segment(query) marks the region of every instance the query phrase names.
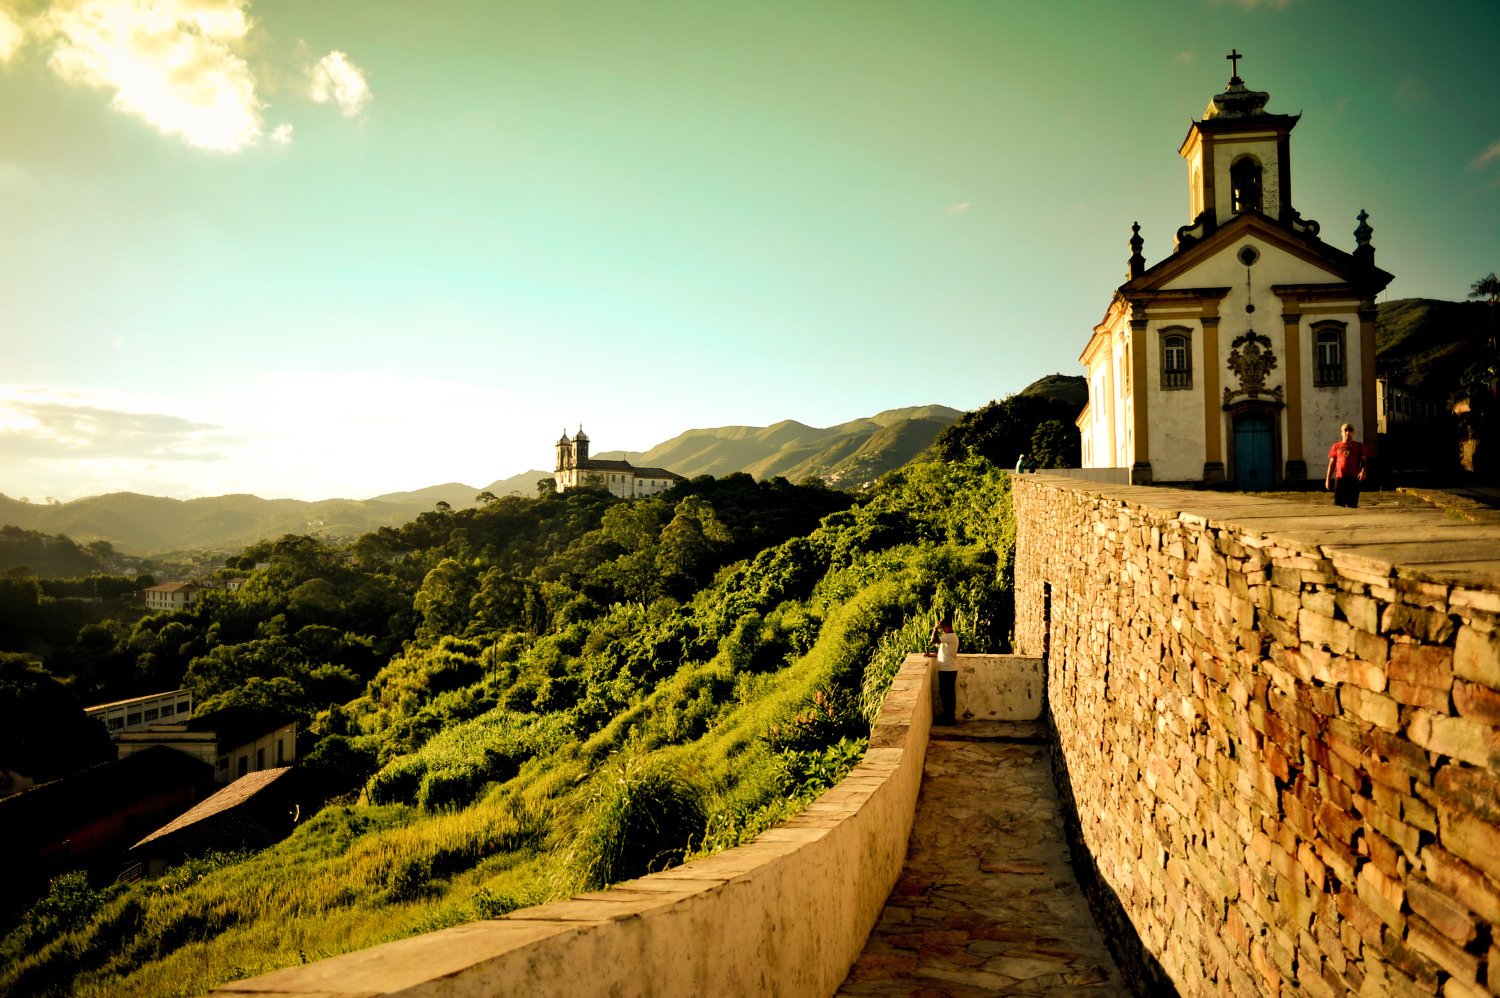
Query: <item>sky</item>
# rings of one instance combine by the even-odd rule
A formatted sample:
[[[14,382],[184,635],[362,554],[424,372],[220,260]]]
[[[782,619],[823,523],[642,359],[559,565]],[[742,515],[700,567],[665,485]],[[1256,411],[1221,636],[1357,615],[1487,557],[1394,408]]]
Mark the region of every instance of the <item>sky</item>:
[[[553,463],[553,442],[582,425],[597,451],[645,449],[691,428],[796,421],[823,427],[898,407],[936,403],[970,410],[1054,372],[1082,374],[1078,356],[1126,273],[1131,222],[1140,221],[1148,264],[1170,254],[1175,229],[1189,221],[1186,166],[1176,153],[1190,122],[1227,83],[1232,48],[1247,86],[1271,93],[1268,111],[1303,114],[1292,138],[1294,205],[1333,246],[1352,251],[1357,212],[1368,209],[1378,265],[1397,275],[1385,297],[1464,298],[1475,280],[1500,267],[1500,79],[1493,68],[1500,2],[1384,0],[1037,0],[758,0],[754,3],[557,0],[398,3],[374,0],[0,0],[0,493],[42,502],[124,490],[185,498],[245,491],[269,498],[360,498],[458,480],[476,486]]]

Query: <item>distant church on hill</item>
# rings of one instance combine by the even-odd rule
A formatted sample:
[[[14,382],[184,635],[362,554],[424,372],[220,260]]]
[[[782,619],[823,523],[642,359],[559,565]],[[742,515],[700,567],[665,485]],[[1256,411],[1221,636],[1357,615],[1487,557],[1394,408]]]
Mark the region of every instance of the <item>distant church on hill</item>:
[[[1293,209],[1290,135],[1300,116],[1266,112],[1269,93],[1250,91],[1237,73],[1238,51],[1226,90],[1212,98],[1201,121],[1193,120],[1178,153],[1187,161],[1191,222],[1177,230],[1173,254],[1147,267],[1139,225],[1133,225],[1128,273],[1080,358],[1086,366],[1090,401],[1078,420],[1084,466],[1129,468],[1132,482],[1229,482],[1236,488],[1256,490],[1323,475],[1327,451],[1343,421],[1354,424],[1358,438],[1373,445],[1376,428],[1375,341],[1376,297],[1394,277],[1376,267],[1367,213],[1360,211],[1352,254],[1335,248],[1319,239],[1319,226]]]
[[[556,445],[555,489],[559,493],[582,486],[605,488],[614,495],[626,498],[649,496],[665,491],[684,477],[662,468],[636,468],[627,461],[594,459],[589,456],[590,440],[581,428],[571,440],[565,430]]]

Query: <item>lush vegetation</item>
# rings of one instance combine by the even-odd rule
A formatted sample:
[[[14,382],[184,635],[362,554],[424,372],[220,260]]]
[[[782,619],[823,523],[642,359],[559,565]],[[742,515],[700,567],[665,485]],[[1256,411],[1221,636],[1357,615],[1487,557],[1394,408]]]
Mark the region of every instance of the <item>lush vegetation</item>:
[[[67,536],[52,536],[12,525],[0,526],[0,573],[24,566],[34,574],[47,577],[62,577],[84,575],[101,572],[107,559],[113,556],[113,547],[106,541],[96,541],[86,545],[80,545]]]
[[[857,762],[891,677],[907,652],[923,647],[936,607],[952,608],[967,645],[1003,650],[1011,630],[1010,561],[1013,539],[1006,474],[978,458],[898,470],[858,501],[827,489],[738,476],[688,481],[663,497],[625,502],[598,492],[491,500],[479,509],[426,513],[407,525],[369,533],[346,549],[295,535],[248,549],[229,568],[250,578],[238,592],[211,591],[188,611],[86,630],[47,665],[77,689],[131,691],[188,682],[202,711],[239,703],[298,716],[309,734],[302,763],[333,798],[284,841],[258,854],[203,856],[145,884],[104,885],[79,874],[58,879],[0,942],[0,991],[31,994],[194,994],[231,979],[556,898],[740,843],[800,808]]]
[[[1395,467],[1428,469],[1451,473],[1461,466],[1492,481],[1500,472],[1496,441],[1500,438],[1500,353],[1496,353],[1500,326],[1500,285],[1492,272],[1474,283],[1467,303],[1405,298],[1380,304],[1376,324],[1377,372],[1441,407],[1438,417],[1412,424],[1394,423],[1382,445],[1382,458]]]
[[[1080,401],[1079,389],[1083,380],[1055,375],[1037,382],[1025,392],[994,401],[965,415],[938,435],[932,449],[939,459],[953,461],[968,457],[983,458],[1003,467],[1014,467],[1019,457],[1025,455],[1042,468],[1077,468],[1081,462],[1081,444],[1075,421],[1087,402],[1086,386]]]

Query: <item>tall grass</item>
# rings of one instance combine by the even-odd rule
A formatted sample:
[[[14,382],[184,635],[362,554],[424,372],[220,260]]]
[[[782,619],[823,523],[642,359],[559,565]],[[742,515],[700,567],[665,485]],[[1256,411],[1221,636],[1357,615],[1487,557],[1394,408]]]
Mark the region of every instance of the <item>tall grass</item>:
[[[675,865],[680,862],[695,837],[701,839],[705,820],[701,790],[683,777],[679,770],[642,752],[627,752],[593,778],[583,792],[585,802],[579,830],[565,861],[569,884],[589,891]]]

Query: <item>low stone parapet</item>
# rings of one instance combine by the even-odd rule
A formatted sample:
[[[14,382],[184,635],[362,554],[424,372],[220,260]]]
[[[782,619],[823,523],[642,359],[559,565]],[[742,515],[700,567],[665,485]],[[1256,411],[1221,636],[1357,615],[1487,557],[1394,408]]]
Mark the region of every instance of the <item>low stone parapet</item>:
[[[847,777],[794,818],[759,835],[746,845],[604,890],[228,984],[213,992],[220,998],[266,995],[328,998],[385,995],[491,998],[502,995],[552,996],[633,995],[692,998],[711,995],[827,996],[839,986],[858,956],[902,868],[920,786],[930,724],[931,659],[912,654],[896,674],[863,760]]]
[[[1045,697],[1045,675],[1043,659],[1001,654],[960,654],[957,661],[956,694],[956,713],[959,721],[1026,721],[1041,718]],[[939,711],[934,681],[934,710]]]

